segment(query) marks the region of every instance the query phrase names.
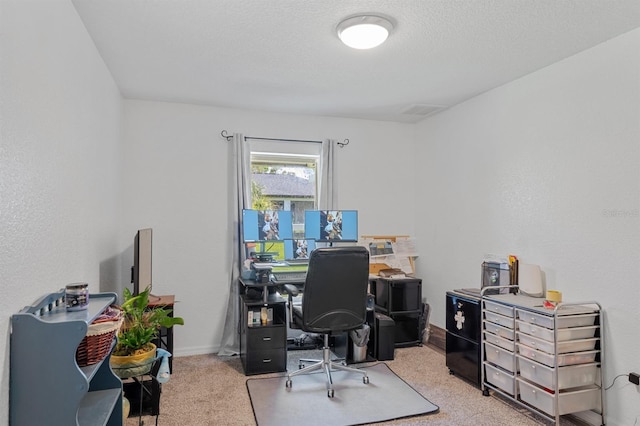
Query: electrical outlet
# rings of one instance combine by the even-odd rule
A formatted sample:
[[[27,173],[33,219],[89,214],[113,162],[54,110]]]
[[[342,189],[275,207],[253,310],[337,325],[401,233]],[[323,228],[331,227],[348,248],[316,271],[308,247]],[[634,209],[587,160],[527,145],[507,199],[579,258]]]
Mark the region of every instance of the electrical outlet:
[[[631,374],[630,372],[628,377],[630,382],[636,385],[640,385],[640,376],[638,373],[634,373],[632,372]]]

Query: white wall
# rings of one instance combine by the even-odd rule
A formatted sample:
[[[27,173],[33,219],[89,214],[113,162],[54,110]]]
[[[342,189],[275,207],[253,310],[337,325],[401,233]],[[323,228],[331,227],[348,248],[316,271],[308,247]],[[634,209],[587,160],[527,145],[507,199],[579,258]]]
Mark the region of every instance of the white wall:
[[[615,375],[639,370],[637,338],[640,255],[640,180],[639,161],[640,119],[639,29],[436,115],[418,125],[264,113],[199,106],[125,100],[123,125],[121,96],[69,1],[0,1],[1,52],[0,109],[2,120],[0,154],[0,268],[4,280],[0,290],[0,326],[6,338],[0,355],[2,395],[9,394],[9,316],[42,295],[74,281],[89,281],[92,291],[118,289],[128,284],[133,236],[137,228],[154,227],[154,293],[176,293],[176,311],[187,323],[176,331],[176,355],[216,352],[222,332],[227,295],[230,249],[226,241],[228,185],[228,143],[219,136],[221,130],[255,136],[295,139],[350,138],[350,146],[338,150],[339,200],[341,207],[360,210],[360,234],[410,234],[418,237],[418,272],[433,310],[431,321],[444,327],[444,294],[447,289],[479,286],[481,257],[486,253],[515,253],[525,262],[541,264],[549,287],[562,290],[566,300],[598,300],[606,311],[606,376],[608,385]],[[607,393],[609,424],[632,424],[637,414],[638,389],[622,380]],[[0,403],[0,423],[7,423],[8,402],[5,396]]]
[[[137,228],[150,227],[154,228],[153,279],[153,294],[176,294],[175,315],[185,318],[185,325],[174,329],[176,355],[217,352],[222,335],[229,288],[229,269],[231,248],[226,240],[228,226],[233,222],[226,211],[230,186],[228,178],[228,150],[231,144],[219,135],[224,128],[228,133],[241,132],[247,136],[315,140],[330,138],[351,140],[347,147],[337,149],[338,201],[340,208],[359,209],[360,233],[414,234],[413,193],[413,125],[279,114],[189,105],[129,100],[125,102],[124,185],[123,246],[130,245]],[[128,280],[127,259],[132,259],[129,249],[123,256],[123,281]],[[390,195],[393,202],[384,201]]]
[[[87,281],[93,293],[112,286],[118,274],[116,262],[119,215],[119,157],[122,105],[119,92],[70,1],[4,1],[0,3],[0,115],[1,119],[0,172],[0,268],[2,279],[0,290],[0,329],[3,337],[0,351],[1,381],[0,424],[8,424],[9,344],[10,316],[43,295],[63,288],[68,282]]]
[[[421,255],[417,263],[432,309],[431,321],[444,329],[445,292],[450,289],[480,286],[480,263],[486,253],[517,254],[523,263],[540,264],[546,276],[547,288],[561,290],[565,301],[599,301],[605,312],[605,383],[610,385],[615,375],[640,371],[638,329],[640,322],[640,166],[640,29],[631,32],[494,90],[428,119],[417,126],[416,156],[424,159],[423,177],[424,197],[419,198],[416,221]],[[638,407],[638,388],[622,377],[607,394],[608,424],[633,424],[640,411]]]

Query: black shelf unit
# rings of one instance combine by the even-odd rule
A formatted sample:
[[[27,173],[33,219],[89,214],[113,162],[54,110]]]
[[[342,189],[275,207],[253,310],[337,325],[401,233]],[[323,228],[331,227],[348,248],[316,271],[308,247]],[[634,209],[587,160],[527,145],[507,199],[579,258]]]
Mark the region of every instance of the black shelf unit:
[[[422,298],[422,279],[410,277],[396,278],[389,278],[378,277],[370,279],[369,288],[375,299],[375,310],[393,319],[395,324],[395,348],[422,345],[422,316],[424,312]]]

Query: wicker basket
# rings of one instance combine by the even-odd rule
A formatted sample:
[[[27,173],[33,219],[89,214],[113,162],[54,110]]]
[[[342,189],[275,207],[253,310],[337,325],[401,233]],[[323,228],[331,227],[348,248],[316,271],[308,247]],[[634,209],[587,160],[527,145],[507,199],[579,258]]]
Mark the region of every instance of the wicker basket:
[[[94,364],[102,361],[112,348],[114,338],[118,332],[124,320],[122,314],[117,317],[107,321],[95,322],[89,325],[86,335],[78,347],[76,354],[76,361],[78,366],[82,367]]]

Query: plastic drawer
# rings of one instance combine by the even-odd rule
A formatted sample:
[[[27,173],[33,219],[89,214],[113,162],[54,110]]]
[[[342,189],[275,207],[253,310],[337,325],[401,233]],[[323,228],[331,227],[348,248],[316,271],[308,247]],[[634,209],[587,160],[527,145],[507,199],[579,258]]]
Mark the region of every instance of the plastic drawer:
[[[504,327],[510,328],[514,328],[514,322],[513,317],[509,317],[491,312],[485,310],[484,316],[486,320]]]
[[[554,355],[545,353],[521,344],[517,342],[518,353],[525,357],[539,362],[551,367],[555,367],[555,359],[557,356],[558,362],[558,366],[581,364],[594,362],[596,355],[599,351],[596,350],[592,351],[579,352]]]
[[[597,384],[599,379],[599,374],[598,363],[585,364],[570,366],[558,367],[558,381],[560,390],[572,388],[588,386]],[[517,355],[520,376],[547,389],[556,390],[555,369],[530,360]]]
[[[584,327],[579,327],[559,329],[557,331],[557,339],[559,342],[577,339],[585,339],[594,337],[599,326],[588,326]],[[554,342],[554,330],[549,329],[518,320],[516,320],[516,325],[518,330],[530,335],[546,340],[550,342]]]
[[[512,396],[515,394],[515,377],[507,372],[484,362],[485,374],[485,380],[489,383],[505,392],[506,393]]]
[[[578,389],[573,391],[563,392],[556,394],[548,392],[520,378],[517,379],[520,395],[520,399],[524,402],[552,416],[556,416],[555,404],[554,397],[559,398],[558,403],[558,414],[561,415],[589,410],[595,410],[600,411],[601,409],[599,388],[594,388]]]
[[[571,352],[588,351],[594,350],[599,339],[600,338],[595,338],[571,340],[559,341],[554,351],[554,343],[550,341],[544,340],[518,331],[516,334],[519,342],[529,347],[551,354],[555,353],[562,354]]]
[[[514,330],[510,328],[500,326],[491,322],[483,321],[485,330],[491,333],[510,340],[514,340],[515,336]]]
[[[516,328],[523,333],[551,342],[554,342],[554,331],[550,329],[542,327],[518,320],[516,320]]]
[[[559,315],[556,317],[557,329],[566,328],[587,326],[594,325],[597,313],[590,313],[592,314],[572,315]],[[549,316],[527,311],[517,310],[517,318],[521,321],[547,328],[552,329],[554,328],[554,316]]]
[[[509,340],[485,331],[484,334],[484,341],[510,351],[513,352],[515,351],[515,345],[513,340]]]
[[[510,317],[514,317],[514,309],[515,308],[498,303],[488,301],[484,301],[484,305],[485,311],[488,311],[502,315]]]
[[[488,343],[485,343],[485,357],[487,361],[491,363],[499,366],[508,371],[512,373],[516,371],[516,366],[515,355],[514,353]]]
[[[542,351],[550,354],[554,354],[554,341],[544,340],[529,334],[524,333],[520,331],[516,332],[518,342],[519,342],[528,347]]]

